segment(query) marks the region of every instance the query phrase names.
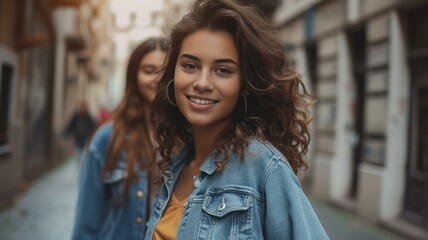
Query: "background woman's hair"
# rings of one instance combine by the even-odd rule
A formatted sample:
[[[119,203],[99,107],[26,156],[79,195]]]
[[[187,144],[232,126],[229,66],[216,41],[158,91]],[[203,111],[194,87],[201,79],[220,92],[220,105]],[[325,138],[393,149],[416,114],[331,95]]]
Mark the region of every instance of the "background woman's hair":
[[[198,30],[205,29],[212,31],[226,31],[232,36],[239,55],[239,63],[242,82],[241,95],[232,114],[232,124],[218,135],[215,147],[217,153],[223,153],[225,157],[217,162],[217,170],[221,170],[231,157],[230,145],[242,160],[245,153],[249,138],[254,136],[260,139],[269,141],[284,154],[295,172],[307,167],[305,158],[310,140],[310,135],[308,127],[310,119],[307,107],[311,99],[300,77],[291,67],[287,61],[282,44],[276,39],[274,29],[253,6],[240,4],[236,1],[220,0],[196,0],[189,11],[173,28],[171,32],[171,50],[164,74],[160,82],[157,96],[154,101],[157,117],[155,128],[155,135],[159,145],[159,151],[162,159],[159,163],[160,170],[166,175],[172,162],[175,146],[179,144],[189,144],[192,140],[191,126],[177,108],[169,103],[166,94],[167,89],[171,99],[175,100],[173,88],[166,89],[168,82],[174,78],[175,67],[182,43],[185,38]],[[244,95],[248,103],[248,108],[245,115],[245,108]]]
[[[113,125],[113,132],[109,144],[106,156],[107,160],[101,176],[103,178],[117,167],[117,163],[124,150],[126,153],[127,173],[123,195],[126,199],[126,195],[132,183],[137,177],[136,168],[147,170],[151,170],[155,158],[154,147],[152,143],[149,128],[151,128],[151,123],[146,120],[145,116],[144,101],[146,101],[140,93],[137,79],[141,61],[144,56],[153,51],[160,50],[165,52],[169,52],[169,42],[166,38],[160,37],[147,39],[136,47],[129,58],[126,75],[126,84],[124,96],[119,104],[113,112],[111,118]]]

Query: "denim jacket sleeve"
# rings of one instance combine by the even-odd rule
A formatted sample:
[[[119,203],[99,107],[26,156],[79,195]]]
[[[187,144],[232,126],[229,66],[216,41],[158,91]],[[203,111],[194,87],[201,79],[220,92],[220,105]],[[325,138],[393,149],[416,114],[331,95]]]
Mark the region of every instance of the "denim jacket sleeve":
[[[328,239],[327,235],[315,213],[310,203],[302,189],[298,179],[288,164],[278,159],[266,174],[265,191],[266,204],[265,215],[265,235],[266,239],[280,239],[307,240],[314,239],[318,240],[323,239]]]
[[[100,173],[103,167],[103,162],[101,154],[97,148],[92,145],[83,160],[83,164],[80,173],[79,192],[79,196],[76,208],[76,213],[72,240],[81,240],[100,239],[99,235],[108,210],[108,200],[107,193],[100,179]]]

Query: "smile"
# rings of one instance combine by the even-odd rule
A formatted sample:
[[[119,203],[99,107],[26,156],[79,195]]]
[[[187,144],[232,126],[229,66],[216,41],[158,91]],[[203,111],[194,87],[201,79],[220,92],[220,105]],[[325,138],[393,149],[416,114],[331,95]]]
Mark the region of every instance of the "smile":
[[[190,101],[200,105],[209,105],[214,104],[218,101],[203,99],[201,99],[192,97],[188,97],[188,98]]]

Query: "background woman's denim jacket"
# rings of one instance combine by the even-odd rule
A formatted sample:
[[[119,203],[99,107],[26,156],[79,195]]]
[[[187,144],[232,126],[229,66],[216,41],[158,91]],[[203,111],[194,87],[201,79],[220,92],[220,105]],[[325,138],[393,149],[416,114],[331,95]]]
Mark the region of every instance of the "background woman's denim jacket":
[[[270,239],[274,240],[283,239],[313,239],[320,240],[328,238],[313,209],[305,195],[297,178],[284,156],[275,148],[271,144],[254,139],[251,139],[247,152],[242,162],[234,154],[222,172],[216,172],[215,162],[220,158],[212,155],[201,165],[201,175],[194,178],[194,190],[189,196],[177,233],[177,239]],[[150,219],[147,224],[147,230],[145,239],[152,239],[153,231],[169,200],[179,173],[187,160],[191,147],[188,147],[174,159],[170,172],[169,179],[165,178],[159,196]]]
[[[74,229],[72,239],[75,240],[90,240],[94,239],[111,240],[138,240],[142,240],[145,232],[147,213],[147,196],[148,184],[147,173],[138,170],[138,180],[132,185],[128,194],[128,200],[119,205],[115,204],[118,196],[121,196],[124,186],[123,180],[126,176],[126,166],[124,155],[122,153],[117,166],[112,173],[101,179],[100,174],[105,165],[107,149],[114,125],[110,123],[103,126],[98,130],[91,143],[87,153],[84,159],[80,174],[79,191],[79,196],[77,205]]]

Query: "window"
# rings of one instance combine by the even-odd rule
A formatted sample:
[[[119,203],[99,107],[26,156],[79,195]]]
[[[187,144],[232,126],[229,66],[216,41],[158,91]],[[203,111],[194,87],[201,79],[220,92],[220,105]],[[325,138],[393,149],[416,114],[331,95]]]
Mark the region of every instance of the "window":
[[[0,146],[7,145],[8,143],[8,122],[10,111],[11,89],[13,68],[10,65],[4,64],[1,66],[0,91]]]

